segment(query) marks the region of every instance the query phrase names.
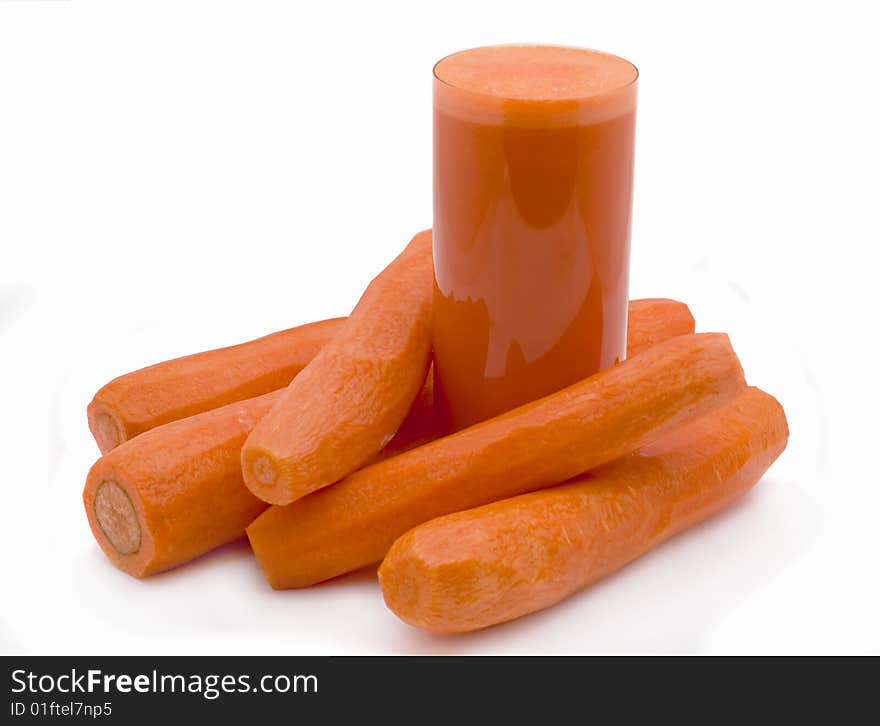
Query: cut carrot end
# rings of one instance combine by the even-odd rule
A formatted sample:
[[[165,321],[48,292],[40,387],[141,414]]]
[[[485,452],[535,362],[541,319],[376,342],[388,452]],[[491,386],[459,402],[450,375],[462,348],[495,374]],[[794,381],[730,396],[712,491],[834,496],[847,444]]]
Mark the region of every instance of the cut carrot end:
[[[125,440],[121,426],[117,419],[110,413],[101,411],[94,416],[92,423],[92,431],[103,454],[119,445]]]
[[[270,486],[274,485],[278,478],[278,474],[271,460],[265,456],[259,456],[251,462],[251,471],[253,476],[256,481],[265,486]]]
[[[271,504],[287,504],[290,500],[286,498],[283,485],[282,474],[275,460],[263,451],[258,450],[252,452],[242,451],[242,468],[244,481],[248,489],[258,498]]]
[[[400,609],[415,609],[419,600],[420,585],[424,574],[418,563],[410,558],[400,563],[399,567],[391,571],[379,569],[379,581],[383,586],[383,594],[389,608],[394,612]],[[389,587],[384,587],[386,583]]]
[[[120,555],[133,555],[140,549],[142,534],[140,523],[134,506],[126,490],[113,480],[106,480],[97,487],[94,498],[94,514],[103,534]]]

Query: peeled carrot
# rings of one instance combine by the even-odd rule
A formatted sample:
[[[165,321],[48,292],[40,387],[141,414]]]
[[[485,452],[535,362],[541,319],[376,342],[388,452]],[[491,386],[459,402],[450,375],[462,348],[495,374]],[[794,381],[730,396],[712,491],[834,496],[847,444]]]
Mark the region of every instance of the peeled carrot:
[[[634,356],[646,349],[669,338],[694,333],[695,321],[687,305],[675,300],[659,298],[634,299],[629,302],[628,313],[627,357]]]
[[[271,586],[277,589],[307,586],[379,561],[397,537],[414,526],[435,517],[558,483],[646,445],[660,434],[730,400],[745,384],[742,369],[725,334],[700,334],[671,338],[620,364],[554,394],[448,436],[361,469],[331,487],[285,507],[270,507],[246,529],[255,554]]]
[[[345,320],[340,318],[321,321],[285,330],[245,343],[167,361],[118,377],[101,388],[88,406],[88,423],[102,454],[139,434],[160,425],[234,402],[261,395],[286,386],[339,330]]]
[[[416,235],[408,247],[371,283],[341,330],[287,388],[270,413],[253,429],[242,451],[243,480],[255,495],[273,504],[286,504],[332,483],[371,460],[393,438],[424,383],[430,360],[430,315],[433,279],[431,230]]]
[[[748,388],[727,404],[671,432],[637,452],[599,468],[572,483],[508,499],[432,520],[409,531],[394,543],[378,571],[385,602],[394,613],[411,625],[436,633],[460,633],[498,624],[551,606],[619,568],[675,534],[715,514],[750,489],[785,448],[789,432],[784,411],[774,398],[755,388]]]
[[[157,427],[113,449],[96,462],[88,474],[83,497],[89,524],[98,543],[115,566],[136,577],[143,577],[174,567],[241,536],[246,526],[268,506],[244,487],[240,467],[240,454],[245,438],[253,427],[271,408],[281,395],[280,391],[232,404]]]

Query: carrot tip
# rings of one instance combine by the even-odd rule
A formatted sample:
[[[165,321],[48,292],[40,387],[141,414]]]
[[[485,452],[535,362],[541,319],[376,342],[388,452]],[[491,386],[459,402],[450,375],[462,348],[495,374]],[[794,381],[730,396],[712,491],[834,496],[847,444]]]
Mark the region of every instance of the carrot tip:
[[[290,499],[284,499],[284,491],[281,482],[282,474],[275,460],[263,451],[258,449],[250,453],[246,448],[242,453],[242,471],[244,482],[251,493],[260,499],[271,504],[281,505],[290,503]]]
[[[97,487],[94,498],[94,507],[95,517],[104,535],[120,555],[130,555],[136,553],[140,548],[142,536],[140,523],[134,506],[126,490],[113,480],[105,480]]]
[[[278,473],[273,463],[269,457],[265,456],[257,456],[251,463],[251,474],[258,483],[265,486],[270,486],[274,485],[278,477]]]
[[[100,412],[94,416],[92,429],[102,454],[109,451],[120,445],[124,440],[122,433],[121,427],[115,417],[106,412]]]

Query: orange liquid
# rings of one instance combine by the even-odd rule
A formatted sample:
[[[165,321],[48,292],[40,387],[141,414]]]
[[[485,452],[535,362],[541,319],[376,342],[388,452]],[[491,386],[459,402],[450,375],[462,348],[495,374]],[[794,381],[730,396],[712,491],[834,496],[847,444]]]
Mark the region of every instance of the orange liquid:
[[[586,50],[543,46],[499,46],[465,51],[439,61],[434,72],[434,245],[435,267],[434,327],[435,383],[438,404],[455,428],[464,427],[560,389],[625,357],[629,251],[637,70],[621,58]]]

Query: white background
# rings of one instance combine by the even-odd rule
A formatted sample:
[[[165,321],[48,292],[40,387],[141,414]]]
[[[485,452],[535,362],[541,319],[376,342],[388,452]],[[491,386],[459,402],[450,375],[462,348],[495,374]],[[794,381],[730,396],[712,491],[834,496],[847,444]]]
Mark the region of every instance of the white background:
[[[739,3],[515,2],[356,3],[226,2],[25,2],[0,2],[0,440],[2,444],[0,651],[49,653],[879,652],[880,516],[877,285],[880,144],[878,24],[867,3]],[[688,301],[702,330],[729,330],[751,381],[777,395],[788,410],[792,435],[788,451],[742,503],[554,609],[479,634],[452,638],[429,637],[401,623],[385,609],[372,575],[363,573],[307,591],[271,592],[244,545],[233,545],[188,567],[139,583],[109,566],[90,537],[80,497],[86,471],[98,453],[86,427],[85,407],[95,389],[115,375],[169,357],[236,342],[299,323],[348,312],[368,280],[420,229],[431,225],[430,71],[434,60],[460,48],[499,42],[548,42],[596,47],[631,58],[641,69],[631,296],[670,296]]]

